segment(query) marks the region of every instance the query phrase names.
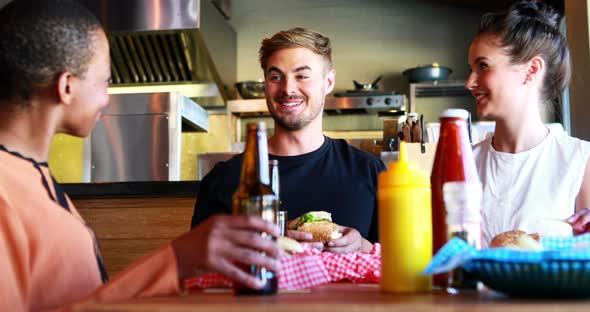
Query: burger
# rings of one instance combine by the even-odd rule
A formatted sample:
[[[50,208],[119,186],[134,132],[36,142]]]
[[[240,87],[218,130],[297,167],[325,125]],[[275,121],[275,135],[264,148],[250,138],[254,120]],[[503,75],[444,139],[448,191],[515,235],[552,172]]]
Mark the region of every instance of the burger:
[[[340,238],[343,234],[338,231],[338,225],[332,222],[331,215],[330,213],[323,211],[311,211],[289,222],[289,229],[305,232],[312,234],[314,241],[319,242],[326,243],[332,240]]]
[[[543,249],[539,241],[541,236],[537,233],[529,234],[527,232],[520,230],[512,230],[510,231],[504,232],[494,237],[490,243],[490,248],[507,248],[520,250],[535,251],[539,251]]]

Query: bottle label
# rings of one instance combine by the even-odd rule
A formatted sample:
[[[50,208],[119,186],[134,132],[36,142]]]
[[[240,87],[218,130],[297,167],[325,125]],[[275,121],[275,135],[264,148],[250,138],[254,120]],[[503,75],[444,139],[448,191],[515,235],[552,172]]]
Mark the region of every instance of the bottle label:
[[[443,184],[443,198],[447,215],[447,221],[448,227],[455,224],[472,223],[481,223],[481,208],[482,188],[480,183],[461,181],[452,181]]]

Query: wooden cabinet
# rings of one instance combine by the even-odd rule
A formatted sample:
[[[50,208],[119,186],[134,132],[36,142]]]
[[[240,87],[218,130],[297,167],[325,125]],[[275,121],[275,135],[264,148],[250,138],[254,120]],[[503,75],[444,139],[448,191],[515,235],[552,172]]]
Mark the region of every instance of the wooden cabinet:
[[[189,230],[195,202],[195,197],[159,197],[157,198],[107,198],[85,199],[72,199],[75,205],[88,224],[95,232],[99,242],[106,268],[111,277],[137,259]]]

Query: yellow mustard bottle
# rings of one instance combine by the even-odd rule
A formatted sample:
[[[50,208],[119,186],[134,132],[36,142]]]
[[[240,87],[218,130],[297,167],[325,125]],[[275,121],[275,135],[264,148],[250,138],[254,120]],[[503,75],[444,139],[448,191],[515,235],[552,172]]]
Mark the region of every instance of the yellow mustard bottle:
[[[382,249],[382,272],[381,289],[386,292],[402,293],[407,292],[425,292],[432,290],[432,280],[430,276],[422,275],[423,271],[432,259],[432,223],[430,178],[428,174],[418,168],[416,163],[407,161],[407,149],[405,141],[400,141],[398,161],[390,162],[387,170],[379,174],[377,197],[378,197],[379,239]]]

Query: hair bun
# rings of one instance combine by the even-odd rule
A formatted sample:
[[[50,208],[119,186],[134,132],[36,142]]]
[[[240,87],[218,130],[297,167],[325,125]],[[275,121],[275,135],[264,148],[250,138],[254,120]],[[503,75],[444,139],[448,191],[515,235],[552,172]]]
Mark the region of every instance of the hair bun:
[[[561,17],[558,11],[552,6],[546,3],[535,0],[521,0],[513,3],[512,8],[510,11],[515,12],[521,17],[533,19],[537,21],[550,26],[554,28],[559,28],[559,24]]]

